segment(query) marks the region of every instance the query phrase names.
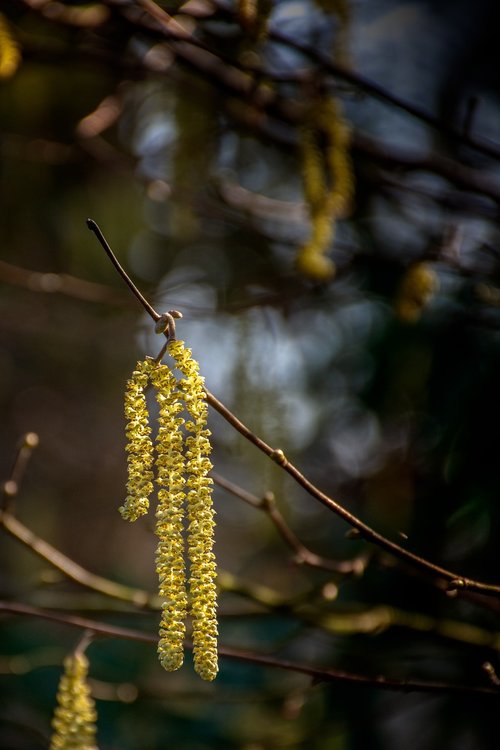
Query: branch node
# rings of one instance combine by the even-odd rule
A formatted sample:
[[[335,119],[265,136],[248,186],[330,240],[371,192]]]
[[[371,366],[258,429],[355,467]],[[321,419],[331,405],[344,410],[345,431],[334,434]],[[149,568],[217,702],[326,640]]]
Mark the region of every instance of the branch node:
[[[450,580],[447,586],[446,591],[447,596],[451,598],[455,598],[458,594],[459,590],[463,590],[467,587],[465,579],[459,578],[454,579]]]
[[[176,335],[175,320],[183,317],[179,311],[175,310],[171,310],[160,315],[155,325],[155,333],[160,334],[165,334],[167,341],[175,340]]]
[[[490,662],[487,661],[482,664],[482,668],[488,677],[491,683],[497,687],[500,687],[500,679],[497,674],[496,670]]]
[[[282,449],[276,449],[271,452],[270,457],[270,458],[278,464],[282,466],[285,466],[288,462],[286,457]]]
[[[260,502],[260,506],[263,510],[270,511],[276,506],[276,501],[275,494],[271,491],[266,491],[262,497]]]
[[[323,597],[326,601],[335,601],[337,598],[339,593],[339,589],[336,583],[332,581],[328,581],[323,587],[321,592]]]
[[[23,444],[22,442],[23,447],[31,448],[32,449],[36,448],[39,444],[39,437],[37,433],[33,432],[27,432],[23,437]]]
[[[13,480],[6,480],[3,485],[3,492],[5,496],[10,497],[15,497],[18,492],[18,483]]]
[[[352,528],[347,531],[345,535],[346,539],[352,540],[356,540],[360,538],[361,538],[361,532],[356,528]]]
[[[357,578],[361,577],[364,573],[366,569],[367,565],[367,559],[359,557],[352,560],[352,575]]]

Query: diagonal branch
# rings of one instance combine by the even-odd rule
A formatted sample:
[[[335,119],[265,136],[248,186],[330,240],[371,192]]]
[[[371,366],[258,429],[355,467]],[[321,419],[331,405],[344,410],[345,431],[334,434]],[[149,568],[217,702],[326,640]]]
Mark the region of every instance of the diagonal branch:
[[[294,562],[316,568],[345,575],[361,575],[366,567],[367,561],[367,555],[360,556],[350,560],[336,560],[318,555],[305,546],[289,526],[276,504],[273,493],[268,492],[260,499],[224,477],[212,471],[211,476],[216,484],[253,507],[267,514],[282,538],[294,553]]]
[[[494,687],[462,685],[443,682],[412,680],[398,680],[379,675],[370,676],[338,670],[317,668],[305,664],[270,656],[247,650],[241,650],[220,645],[218,654],[223,658],[302,674],[309,677],[315,682],[362,686],[400,692],[411,692],[415,691],[438,694],[458,694],[500,697],[500,690]],[[111,625],[77,616],[54,612],[24,604],[0,600],[0,613],[40,618],[89,631],[96,636],[110,637],[157,645],[157,635],[138,630]],[[186,647],[191,649],[193,644],[185,643]]]
[[[156,597],[143,590],[123,585],[95,574],[82,567],[43,539],[35,534],[13,515],[9,512],[3,510],[0,514],[0,524],[10,536],[18,540],[70,579],[85,587],[116,599],[128,602],[138,607],[158,609],[158,602]]]
[[[437,565],[403,547],[375,530],[335,500],[318,488],[289,461],[281,449],[274,449],[254,433],[242,422],[220,401],[206,388],[206,401],[238,432],[284,469],[295,481],[313,497],[359,532],[364,539],[400,559],[439,579],[444,579],[447,583],[447,591],[450,596],[456,596],[459,591],[466,590],[500,598],[500,586],[468,578]],[[117,270],[148,313],[156,323],[162,317],[142,295],[119,263],[97,224],[91,219],[87,219],[87,225],[97,236]]]
[[[360,533],[363,538],[390,553],[394,556],[448,582],[448,592],[453,596],[460,590],[468,590],[500,597],[500,586],[473,580],[459,575],[427,560],[408,550],[384,536],[365,523],[339,503],[318,488],[299,471],[286,457],[281,449],[274,449],[257,436],[211,393],[207,390],[207,401],[222,417],[247,439],[278,464],[301,486],[312,496],[332,511]]]

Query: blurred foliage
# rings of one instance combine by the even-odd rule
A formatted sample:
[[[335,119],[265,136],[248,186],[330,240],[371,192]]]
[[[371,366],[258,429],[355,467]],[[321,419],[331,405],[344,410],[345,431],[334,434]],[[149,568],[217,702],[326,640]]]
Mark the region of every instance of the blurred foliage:
[[[159,338],[85,226],[86,216],[94,217],[137,284],[159,310],[179,308],[178,335],[192,348],[210,389],[266,442],[282,449],[311,480],[381,532],[438,564],[477,579],[498,583],[500,372],[500,148],[491,139],[498,138],[498,6],[492,2],[405,0],[189,2],[12,0],[0,3],[0,421],[2,477],[8,478],[19,437],[30,430],[41,437],[15,505],[24,524],[74,560],[99,575],[155,592],[152,521],[129,527],[116,513],[124,498],[125,470],[122,401],[124,384],[138,358],[159,353]],[[354,577],[298,564],[267,516],[220,488],[216,490],[218,560],[240,585],[221,591],[220,643],[322,668],[390,678],[492,687],[484,662],[500,675],[498,602],[447,596],[434,583],[362,542],[346,538],[347,527],[212,412],[215,471],[259,498],[271,491],[286,522],[309,549],[330,559],[348,560],[370,553],[364,574]],[[223,659],[215,685],[200,684],[189,665],[174,676],[163,672],[150,645],[100,638],[88,650],[100,750],[150,748],[267,750],[279,748],[485,749],[497,746],[495,700],[484,696],[383,691],[376,687],[316,684],[303,675]],[[61,664],[78,640],[78,632],[59,624],[2,615],[0,662],[0,745],[19,750],[47,747]],[[299,140],[318,92],[340,103],[350,128],[355,190],[348,216],[336,220],[335,237],[325,248],[336,271],[334,279],[317,281],[301,274],[295,261],[311,232]],[[137,611],[72,584],[2,532],[1,598],[155,632],[158,614]],[[314,136],[317,153],[328,150],[327,132],[318,126]]]

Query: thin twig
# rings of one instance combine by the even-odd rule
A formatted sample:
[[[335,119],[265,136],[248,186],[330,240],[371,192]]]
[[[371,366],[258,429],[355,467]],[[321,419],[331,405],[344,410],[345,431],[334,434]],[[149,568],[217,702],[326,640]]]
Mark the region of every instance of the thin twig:
[[[55,568],[61,572],[68,578],[87,588],[119,600],[127,602],[139,607],[155,609],[159,608],[159,601],[156,597],[143,590],[123,585],[92,573],[73,561],[47,542],[35,534],[13,515],[3,510],[0,514],[0,525],[14,538],[22,543]]]
[[[231,116],[262,135],[287,146],[294,145],[295,137],[289,126],[296,127],[302,118],[301,104],[282,97],[268,85],[259,85],[258,79],[280,83],[281,76],[252,65],[244,65],[220,53],[214,53],[192,33],[187,31],[161,8],[148,0],[143,0],[141,10],[145,20],[137,13],[138,5],[124,4],[119,0],[107,0],[108,4],[117,8],[132,24],[151,35],[157,34],[165,38],[165,47],[191,69],[229,96],[238,98],[245,106],[230,109]],[[474,138],[460,129],[451,127],[425,110],[393,94],[377,83],[351,70],[343,69],[319,53],[317,49],[285,36],[280,32],[271,30],[269,38],[292,47],[309,57],[324,73],[345,79],[351,85],[402,110],[424,122],[450,138],[500,161],[500,150],[498,146],[483,139]],[[441,175],[462,187],[488,196],[499,203],[499,188],[486,173],[469,168],[451,159],[444,159],[432,154],[423,157],[409,154],[404,158],[409,168],[427,170]],[[353,151],[370,158],[377,158],[377,150],[382,161],[397,163],[400,154],[355,131],[353,135]],[[164,75],[165,71],[154,67],[146,54],[138,64],[121,58],[120,69],[136,75],[143,71],[150,75]],[[56,60],[60,58],[59,50],[37,49],[30,39],[25,46],[25,54],[43,60]],[[78,60],[101,62],[108,66],[117,64],[116,60],[94,50],[78,50]],[[90,149],[98,140],[94,139],[79,141],[80,149]],[[232,14],[228,6],[217,3],[224,12]],[[304,74],[298,73],[297,84],[303,82]],[[284,132],[278,134],[276,123],[281,125]],[[101,140],[101,146],[105,149],[112,148]],[[184,8],[182,12],[189,16],[189,8]],[[64,53],[69,56],[73,51],[69,50]]]
[[[442,694],[464,694],[500,697],[500,691],[496,687],[476,686],[415,680],[397,680],[378,675],[374,677],[332,669],[321,669],[288,660],[284,660],[248,650],[240,650],[224,646],[218,648],[219,655],[223,658],[302,674],[311,678],[316,682],[322,682],[369,687],[401,692],[420,692]],[[89,631],[96,635],[129,640],[149,644],[157,645],[157,635],[137,630],[107,624],[68,614],[58,613],[19,603],[0,600],[0,613],[40,618]],[[185,647],[191,650],[192,644],[186,642]]]
[[[1,492],[2,498],[0,513],[11,510],[13,506],[14,500],[17,495],[29,461],[33,451],[39,445],[39,438],[37,434],[33,432],[28,432],[22,438],[19,444],[17,453],[12,466],[9,478],[3,483]]]
[[[469,147],[495,160],[500,160],[500,149],[498,145],[484,139],[478,140],[462,129],[458,129],[445,122],[420,106],[409,101],[391,92],[381,85],[357,72],[340,66],[324,55],[317,48],[289,36],[275,29],[269,32],[269,39],[277,42],[300,52],[321,67],[322,70],[346,81],[354,87],[406,113],[430,126],[449,139]]]
[[[2,506],[0,510],[0,524],[11,537],[15,538],[70,579],[90,589],[119,600],[127,602],[139,607],[155,609],[159,608],[159,600],[145,591],[120,584],[92,573],[76,563],[29,529],[13,513],[13,500],[18,494],[32,450],[37,447],[39,440],[38,435],[32,431],[23,436],[13,463],[9,477],[3,484],[2,492],[3,496]]]
[[[94,233],[117,271],[136,297],[141,303],[150,316],[156,321],[160,318],[160,316],[141,293],[132,281],[119,262],[96,222],[89,218],[86,223],[88,228]]]
[[[335,635],[376,634],[391,628],[404,628],[413,632],[430,633],[457,643],[477,646],[498,651],[500,644],[500,632],[452,619],[438,618],[419,612],[413,612],[382,604],[378,604],[370,607],[352,602],[349,606],[343,605],[334,609],[324,609],[325,598],[317,604],[311,604],[312,599],[320,592],[305,592],[289,599],[270,587],[246,581],[225,571],[220,576],[223,590],[236,594],[269,611],[281,614],[285,613],[295,619],[313,627]]]
[[[205,389],[207,402],[237,431],[285,470],[303,489],[359,532],[364,539],[372,543],[396,557],[448,582],[448,594],[455,597],[461,590],[475,591],[487,595],[500,597],[500,586],[464,577],[435,564],[403,547],[376,531],[332,498],[318,488],[289,461],[281,449],[274,449],[254,433],[242,422],[220,401],[207,389]],[[117,260],[101,232],[93,220],[87,219],[87,225],[96,235],[121,276],[155,322],[162,316],[149,304],[133,283]]]
[[[462,128],[458,129],[440,119],[420,106],[394,94],[378,83],[359,73],[338,65],[312,45],[290,36],[277,29],[270,29],[268,35],[269,40],[296,50],[314,62],[323,72],[342,79],[354,87],[406,113],[432,127],[449,139],[467,146],[496,160],[500,160],[500,149],[497,144],[473,137]],[[195,58],[187,52],[187,47],[181,47],[179,43],[186,45],[192,45],[201,52],[205,52],[217,61],[218,65],[211,64],[209,72],[216,71],[221,75],[221,82],[228,82],[232,83],[240,77],[239,83],[246,89],[249,83],[253,86],[247,93],[257,92],[255,81],[248,81],[249,74],[264,74],[261,70],[255,69],[250,65],[244,70],[242,65],[238,68],[232,63],[211,51],[192,34],[188,32],[152,0],[138,0],[137,4],[145,10],[158,24],[165,36],[175,41],[172,47],[187,63],[193,64]],[[236,13],[223,0],[212,0],[216,7],[236,21]],[[272,72],[266,71],[266,78],[273,80]],[[226,67],[226,74],[222,77],[221,65]]]
[[[127,305],[131,303],[129,295],[124,292],[119,292],[103,284],[93,282],[63,273],[41,272],[25,268],[0,260],[0,281],[24,288],[34,292],[38,292],[46,294],[62,294],[80,300],[92,302],[100,302],[121,305]]]
[[[448,589],[451,594],[465,589],[495,596],[500,596],[500,586],[486,583],[467,578],[434,564],[402,547],[374,530],[332,498],[324,493],[305,477],[286,457],[281,449],[274,449],[257,436],[211,393],[206,389],[208,403],[230,424],[247,439],[278,464],[301,486],[310,494],[348,523],[353,528],[358,530],[365,539],[390,553],[396,557],[404,560],[440,578],[447,580],[449,584]]]
[[[366,555],[349,560],[335,560],[321,556],[313,552],[305,545],[300,540],[289,526],[277,506],[273,494],[268,492],[261,498],[252,494],[215,472],[211,472],[211,476],[216,484],[253,507],[267,514],[282,538],[294,553],[294,562],[316,568],[345,575],[362,575],[368,561]]]

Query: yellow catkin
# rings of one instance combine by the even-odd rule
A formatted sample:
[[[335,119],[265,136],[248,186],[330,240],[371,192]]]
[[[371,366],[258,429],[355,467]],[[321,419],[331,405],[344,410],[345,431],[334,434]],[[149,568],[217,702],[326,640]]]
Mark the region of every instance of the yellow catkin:
[[[247,33],[250,39],[260,42],[264,40],[267,35],[270,15],[273,9],[273,0],[238,0],[237,5],[237,15],[240,23]]]
[[[340,103],[332,97],[325,97],[321,106],[318,119],[318,124],[325,134],[326,138],[325,164],[330,181],[330,187],[326,200],[330,214],[336,218],[343,218],[349,214],[354,197],[355,188],[353,167],[350,152],[351,130],[343,116]]]
[[[349,50],[349,38],[351,23],[351,12],[349,0],[314,0],[316,5],[326,13],[337,17],[338,21],[338,28],[335,35],[333,47],[333,56],[336,62],[347,68],[351,66],[351,62]]]
[[[188,609],[183,541],[184,503],[186,499],[188,520],[188,551],[190,563],[189,589],[195,669],[203,679],[213,680],[217,673],[216,565],[213,551],[214,513],[212,502],[212,480],[208,475],[212,467],[209,457],[211,450],[207,420],[208,412],[204,387],[198,364],[182,341],[171,340],[167,349],[182,377],[179,381],[170,368],[151,359],[138,363],[126,387],[125,408],[127,423],[129,477],[127,486],[128,494],[125,504],[120,510],[124,518],[132,521],[147,512],[152,486],[153,451],[144,390],[150,381],[153,386],[159,407],[159,426],[156,440],[158,497],[156,516],[156,532],[158,539],[156,562],[162,606],[158,652],[161,665],[168,671],[177,670],[183,664],[183,649]],[[189,415],[189,420],[185,422],[183,411]]]
[[[438,279],[436,273],[427,262],[422,261],[413,264],[408,268],[401,281],[395,302],[395,313],[403,321],[412,323],[417,321],[421,316],[425,308],[435,294],[438,288]]]
[[[21,57],[19,47],[10,30],[9,25],[4,15],[0,13],[0,79],[4,78],[8,78],[14,75],[20,65]]]
[[[211,450],[210,431],[206,428],[208,413],[203,377],[199,374],[199,365],[193,358],[191,352],[180,339],[169,343],[168,350],[183,377],[178,383],[190,420],[185,423],[189,435],[186,439],[187,504],[188,510],[188,550],[190,562],[190,573],[189,582],[191,605],[193,649],[195,669],[204,680],[214,680],[218,671],[217,636],[217,616],[216,565],[213,551],[215,522],[212,498],[212,479],[207,475],[213,466],[209,458]]]
[[[252,28],[255,23],[257,15],[257,0],[238,0],[237,5],[237,13],[238,19],[242,26],[246,28]]]
[[[300,146],[302,163],[303,183],[304,196],[310,211],[311,212],[317,211],[324,205],[327,189],[326,178],[323,155],[318,142],[318,136],[315,123],[308,121],[303,127],[300,134]]]
[[[142,515],[146,514],[149,508],[149,498],[153,490],[153,445],[151,439],[151,430],[148,423],[148,415],[145,391],[152,369],[152,360],[147,359],[143,362],[138,362],[135,370],[126,385],[124,410],[126,419],[126,434],[128,441],[126,448],[127,454],[128,479],[127,486],[127,497],[120,511],[123,518],[130,521],[134,521]]]
[[[159,488],[156,515],[156,532],[158,539],[156,558],[156,569],[159,579],[159,594],[163,601],[158,652],[161,664],[168,671],[177,670],[182,664],[187,611],[187,599],[185,575],[183,529],[185,470],[183,452],[183,434],[181,430],[184,420],[179,414],[184,410],[176,389],[177,382],[167,365],[160,365],[152,370],[151,379],[159,406],[159,426],[156,444],[157,452],[157,481]]]
[[[297,269],[304,275],[317,281],[326,281],[333,277],[335,270],[335,264],[326,254],[333,240],[336,220],[349,214],[354,195],[354,177],[350,153],[350,130],[342,115],[339,103],[327,94],[317,101],[310,111],[300,139],[300,155],[305,199],[308,206],[311,223],[311,236],[298,253],[296,260]]]
[[[50,750],[97,750],[96,738],[96,721],[97,717],[95,707],[87,681],[87,677],[89,664],[86,655],[79,653],[74,653],[66,658],[64,662],[64,672],[60,680],[57,696],[57,706],[55,710],[52,725],[54,731],[51,739]]]

